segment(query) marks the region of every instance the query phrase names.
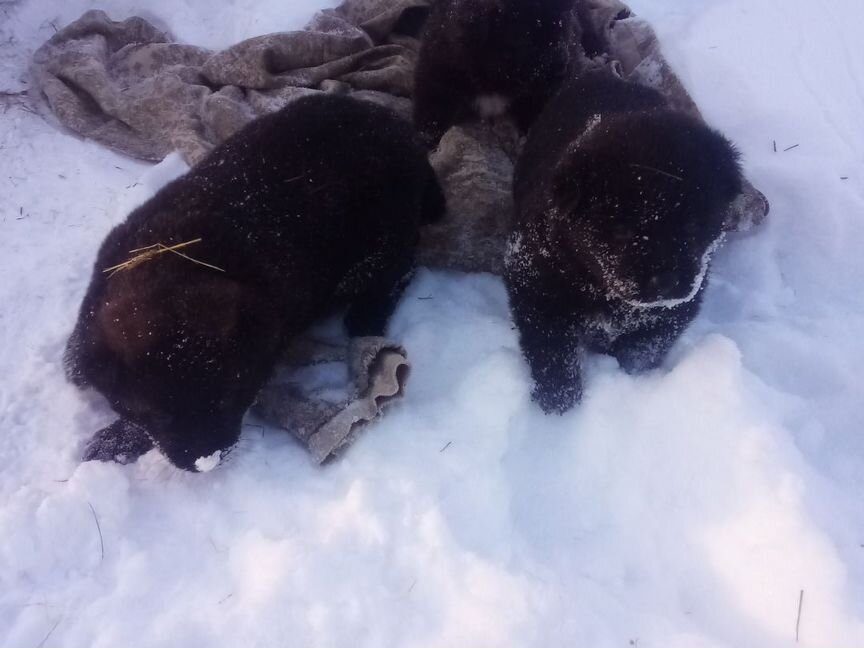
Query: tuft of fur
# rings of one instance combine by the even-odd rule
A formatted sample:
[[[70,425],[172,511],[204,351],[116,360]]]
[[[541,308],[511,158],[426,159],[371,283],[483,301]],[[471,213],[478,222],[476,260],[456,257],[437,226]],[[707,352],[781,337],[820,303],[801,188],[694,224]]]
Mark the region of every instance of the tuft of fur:
[[[509,240],[505,274],[520,342],[535,382],[534,397],[545,411],[563,412],[581,398],[580,353],[586,348],[613,354],[627,371],[656,367],[698,311],[711,255],[723,237],[724,213],[742,188],[737,153],[727,140],[695,118],[670,109],[658,91],[597,73],[567,84],[549,104],[532,130],[515,171],[516,222]]]
[[[426,24],[415,76],[414,101],[415,125],[429,144],[436,143],[449,127],[480,117],[494,117],[503,112],[509,112],[522,131],[526,131],[565,77],[576,23],[572,15],[574,0],[441,0],[434,5]]]
[[[282,346],[330,309],[347,305],[346,324],[350,335],[381,335],[411,270],[421,222],[437,219],[444,211],[443,194],[411,125],[382,107],[340,96],[316,95],[297,100],[280,111],[254,121],[216,149],[187,174],[166,186],[109,234],[98,252],[92,278],[64,357],[68,375],[78,386],[94,388],[103,394],[122,419],[96,437],[97,447],[88,447],[87,455],[100,458],[114,445],[124,446],[107,432],[135,430],[136,440],[146,434],[176,467],[196,471],[195,460],[230,450],[238,439],[242,417],[272,371]],[[169,253],[109,275],[102,271],[128,259],[130,250],[160,243],[170,245],[201,238],[201,242],[184,250],[190,256],[224,270],[220,272]]]

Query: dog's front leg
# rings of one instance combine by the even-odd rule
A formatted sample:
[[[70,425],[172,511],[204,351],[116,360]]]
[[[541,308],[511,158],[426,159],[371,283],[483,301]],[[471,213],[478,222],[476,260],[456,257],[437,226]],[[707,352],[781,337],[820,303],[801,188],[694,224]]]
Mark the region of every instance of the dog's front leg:
[[[580,358],[580,340],[577,323],[567,314],[555,312],[555,302],[550,295],[545,300],[542,295],[526,294],[527,290],[511,287],[511,305],[516,325],[519,331],[521,348],[529,366],[534,383],[532,397],[546,413],[562,413],[573,407],[582,397],[582,389]]]

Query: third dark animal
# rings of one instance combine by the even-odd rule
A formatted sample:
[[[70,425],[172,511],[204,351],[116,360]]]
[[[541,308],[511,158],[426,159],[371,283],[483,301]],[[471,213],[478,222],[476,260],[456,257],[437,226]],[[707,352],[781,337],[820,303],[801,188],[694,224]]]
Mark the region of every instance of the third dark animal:
[[[571,48],[574,42],[573,30],[577,24],[570,14],[575,0],[440,0],[434,6],[426,24],[415,77],[414,104],[415,125],[428,143],[435,144],[450,126],[481,117],[491,117],[503,112],[511,113],[521,130],[526,131],[565,77]]]
[[[506,278],[521,345],[535,382],[534,397],[546,412],[564,412],[582,397],[580,355],[586,348],[613,354],[628,372],[657,366],[698,311],[712,253],[722,239],[726,209],[741,190],[741,175],[735,150],[726,139],[694,117],[671,110],[660,92],[604,74],[595,74],[567,84],[546,107],[531,132],[516,169],[514,192],[517,212],[506,261]]]

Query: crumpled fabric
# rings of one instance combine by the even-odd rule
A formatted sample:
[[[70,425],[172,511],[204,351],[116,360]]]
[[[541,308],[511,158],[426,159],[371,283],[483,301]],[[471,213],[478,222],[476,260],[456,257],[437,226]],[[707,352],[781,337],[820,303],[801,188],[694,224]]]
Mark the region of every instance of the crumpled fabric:
[[[219,52],[174,42],[171,36],[139,17],[113,22],[104,11],[92,10],[54,34],[33,56],[30,72],[30,94],[35,103],[67,129],[132,157],[157,161],[177,149],[191,166],[212,148],[255,117],[276,110],[295,99],[315,91],[341,92],[388,106],[410,119],[413,71],[419,45],[416,34],[429,0],[350,0],[336,9],[319,12],[304,30],[270,34],[248,39]]]

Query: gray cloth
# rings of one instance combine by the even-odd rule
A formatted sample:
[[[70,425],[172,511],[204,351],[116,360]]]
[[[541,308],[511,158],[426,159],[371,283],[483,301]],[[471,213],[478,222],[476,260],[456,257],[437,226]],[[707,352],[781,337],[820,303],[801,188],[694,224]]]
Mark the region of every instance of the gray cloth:
[[[260,392],[253,410],[267,421],[291,431],[297,440],[308,450],[314,461],[322,463],[333,457],[356,437],[358,431],[381,414],[383,408],[402,396],[410,369],[405,350],[399,345],[380,337],[355,338],[346,346],[318,343],[307,338],[298,340],[288,351],[283,364],[293,370],[323,363],[343,363],[347,366],[349,378],[348,395],[343,399],[333,402],[308,391],[303,384],[293,380],[274,379]]]
[[[305,30],[254,37],[220,52],[172,42],[171,37],[138,16],[116,23],[101,11],[90,11],[55,34],[34,55],[30,71],[30,90],[33,101],[72,131],[130,156],[159,161],[176,148],[191,165],[199,161],[208,150],[258,115],[277,110],[294,99],[314,91],[342,92],[387,105],[408,118],[418,40],[389,33],[407,9],[424,9],[428,0],[355,0],[333,10],[319,12]]]
[[[417,260],[419,265],[469,272],[503,273],[504,243],[508,235],[513,216],[512,180],[515,155],[514,151],[518,146],[518,134],[504,123],[495,129],[481,123],[452,127],[445,133],[430,160],[443,188],[447,202],[447,215],[440,222],[423,227]]]

